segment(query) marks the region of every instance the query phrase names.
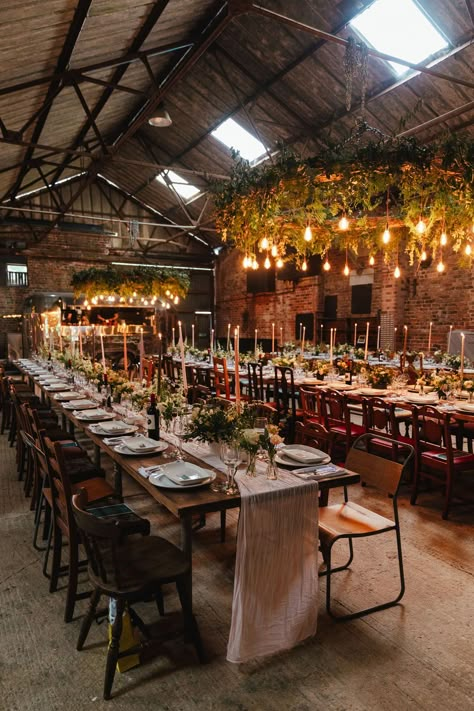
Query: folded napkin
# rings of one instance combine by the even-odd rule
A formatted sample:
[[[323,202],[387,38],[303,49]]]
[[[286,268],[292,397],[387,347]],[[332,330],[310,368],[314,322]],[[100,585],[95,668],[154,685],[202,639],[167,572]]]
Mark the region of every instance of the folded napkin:
[[[102,422],[100,425],[100,429],[106,432],[110,432],[112,434],[115,432],[120,432],[129,429],[129,425],[124,422],[120,420],[114,420],[107,422]]]
[[[210,478],[212,473],[188,462],[174,462],[164,467],[163,472],[172,482],[180,486],[187,486],[192,485]]]
[[[124,437],[122,440],[123,444],[130,450],[134,452],[147,452],[155,450],[157,447],[158,443],[156,440],[142,436],[136,437]]]
[[[331,477],[341,475],[345,473],[345,469],[333,464],[330,464],[317,467],[307,467],[294,470],[291,473],[299,478],[312,481],[327,477]]]
[[[300,463],[305,464],[314,463],[323,460],[327,456],[323,453],[311,452],[301,449],[291,449],[283,449],[279,452],[286,458],[288,458]]]
[[[77,399],[74,403],[74,408],[87,407],[94,406],[95,404],[94,402],[88,399]]]
[[[81,418],[88,419],[100,417],[109,414],[104,410],[100,408],[96,408],[94,409],[90,409],[84,412],[85,411],[79,411],[77,414],[81,415]],[[77,413],[74,410],[73,414]]]

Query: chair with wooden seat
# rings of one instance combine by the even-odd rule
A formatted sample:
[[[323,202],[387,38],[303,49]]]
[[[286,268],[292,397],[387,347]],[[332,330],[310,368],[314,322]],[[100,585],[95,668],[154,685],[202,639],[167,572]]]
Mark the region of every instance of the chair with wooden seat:
[[[404,443],[414,446],[414,439],[401,435],[399,429],[399,423],[400,419],[397,406],[393,403],[388,402],[381,398],[369,397],[364,399],[365,417],[366,432],[375,435],[382,435],[382,439],[378,440],[375,438],[371,443],[371,451],[375,454],[397,460],[399,448],[396,443]],[[404,421],[407,417],[412,418],[412,412],[403,410],[402,412]],[[386,439],[391,440],[391,445],[387,444]]]
[[[321,409],[320,396],[318,388],[311,390],[300,387],[299,391],[303,416],[303,424],[312,423],[323,423],[323,415]]]
[[[296,422],[295,439],[296,443],[316,448],[328,454],[332,459],[333,436],[321,423],[313,421],[308,421],[304,422]]]
[[[81,651],[87,638],[101,596],[105,595],[116,601],[116,612],[107,656],[104,685],[104,699],[110,699],[117,661],[125,654],[119,651],[123,612],[128,604],[155,599],[158,603],[162,585],[172,583],[176,584],[184,619],[185,640],[193,641],[199,660],[203,662],[203,651],[198,627],[192,611],[192,595],[191,562],[184,553],[164,538],[152,536],[131,540],[124,538],[124,530],[119,521],[113,522],[97,518],[85,510],[87,499],[82,491],[73,496],[72,509],[76,524],[87,552],[89,563],[88,567],[89,577],[94,589],[91,598],[87,614],[83,621],[76,648]]]
[[[274,366],[274,405],[277,411],[280,425],[284,433],[286,442],[291,444],[294,440],[296,422],[303,419],[303,412],[298,406],[298,393],[295,388],[293,368],[285,366]]]
[[[321,551],[327,568],[319,574],[327,577],[326,596],[326,608],[329,615],[336,620],[347,620],[356,618],[394,606],[403,598],[405,586],[402,551],[397,499],[401,478],[414,454],[414,449],[409,445],[401,445],[404,449],[403,461],[393,461],[377,456],[369,451],[371,440],[383,437],[380,435],[365,434],[355,440],[346,460],[346,468],[359,474],[362,483],[377,489],[388,497],[392,504],[393,512],[393,520],[348,499],[347,487],[344,491],[344,503],[325,506],[319,508],[319,534]],[[396,596],[391,600],[347,614],[337,615],[331,607],[331,582],[333,574],[347,569],[352,562],[354,553],[352,542],[356,539],[369,537],[394,532],[396,540],[400,588]],[[347,540],[349,545],[349,559],[345,564],[332,568],[332,549],[339,540]]]
[[[155,373],[155,364],[152,358],[147,358],[143,357],[143,376],[146,381],[146,386],[149,387],[153,382],[154,377]]]
[[[447,519],[449,514],[454,492],[454,488],[459,479],[466,478],[470,483],[470,487],[472,493],[474,480],[474,454],[453,448],[451,425],[453,421],[450,413],[443,413],[432,406],[414,407],[414,423],[413,427],[416,454],[415,461],[415,473],[411,498],[412,505],[416,505],[422,481],[433,482],[440,485],[444,491],[444,502],[442,514],[442,519]]]
[[[351,412],[348,406],[348,401],[347,396],[340,392],[335,390],[321,388],[319,391],[320,395],[321,411],[324,425],[328,431],[332,433],[334,437],[334,446],[341,445],[347,455],[355,439],[365,433],[365,424],[359,425],[351,421]],[[363,420],[365,423],[365,414],[363,410]]]
[[[256,401],[264,402],[265,398],[265,392],[263,380],[263,361],[261,360],[255,362],[247,362],[247,378],[248,398],[249,402]]]
[[[228,373],[226,358],[221,358],[214,355],[213,360],[214,385],[216,397],[225,399],[229,401],[231,400],[235,400],[235,396],[231,395],[230,381]]]
[[[85,458],[71,449],[67,454],[60,442],[53,442],[46,436],[43,441],[48,463],[49,487],[51,491],[53,529],[51,570],[49,591],[56,592],[60,575],[65,571],[68,577],[66,601],[64,616],[64,622],[72,621],[76,601],[88,597],[89,593],[77,593],[79,565],[79,540],[71,509],[72,494],[77,492],[80,488],[86,490],[89,501],[116,501],[117,497],[113,488],[102,477],[95,477],[80,479],[80,468],[85,462]],[[63,539],[67,540],[69,547],[68,563],[66,569],[61,567],[61,562]],[[75,483],[71,483],[70,470],[71,460],[77,465],[75,469]]]

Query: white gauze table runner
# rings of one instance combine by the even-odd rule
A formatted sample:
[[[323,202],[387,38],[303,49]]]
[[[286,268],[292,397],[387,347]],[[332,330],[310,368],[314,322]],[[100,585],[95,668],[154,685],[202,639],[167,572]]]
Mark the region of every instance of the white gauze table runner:
[[[261,473],[253,479],[240,472],[236,477],[241,495],[241,509],[238,531],[231,628],[227,652],[227,661],[241,663],[288,649],[314,634],[317,628],[318,598],[318,483],[301,482],[287,472],[279,471],[279,480],[270,481]]]

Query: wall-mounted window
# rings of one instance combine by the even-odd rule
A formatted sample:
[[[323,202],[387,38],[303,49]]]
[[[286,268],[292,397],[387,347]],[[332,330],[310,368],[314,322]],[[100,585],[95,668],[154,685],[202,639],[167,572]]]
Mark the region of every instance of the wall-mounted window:
[[[27,265],[19,264],[6,264],[6,278],[7,286],[12,286],[23,287],[28,286],[28,269]]]

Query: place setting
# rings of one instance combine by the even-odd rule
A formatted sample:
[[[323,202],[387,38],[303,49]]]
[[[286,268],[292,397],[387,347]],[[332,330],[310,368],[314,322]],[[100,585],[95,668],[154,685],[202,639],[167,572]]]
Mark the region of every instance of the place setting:
[[[203,468],[190,462],[179,460],[174,462],[147,468],[140,468],[139,473],[153,485],[161,488],[170,489],[192,489],[210,484],[216,479],[217,473]]]
[[[103,441],[112,446],[112,439],[116,442],[113,446],[114,451],[120,454],[130,456],[144,456],[158,454],[165,451],[169,445],[167,442],[160,440],[156,440],[142,435],[132,436],[133,437],[124,436],[120,438],[120,442],[117,443],[116,438],[113,438]]]
[[[111,420],[115,418],[115,413],[111,412],[108,412],[102,408],[98,408],[94,406],[94,408],[85,408],[81,409],[73,410],[72,414],[77,420],[85,422],[99,422],[103,420]]]

